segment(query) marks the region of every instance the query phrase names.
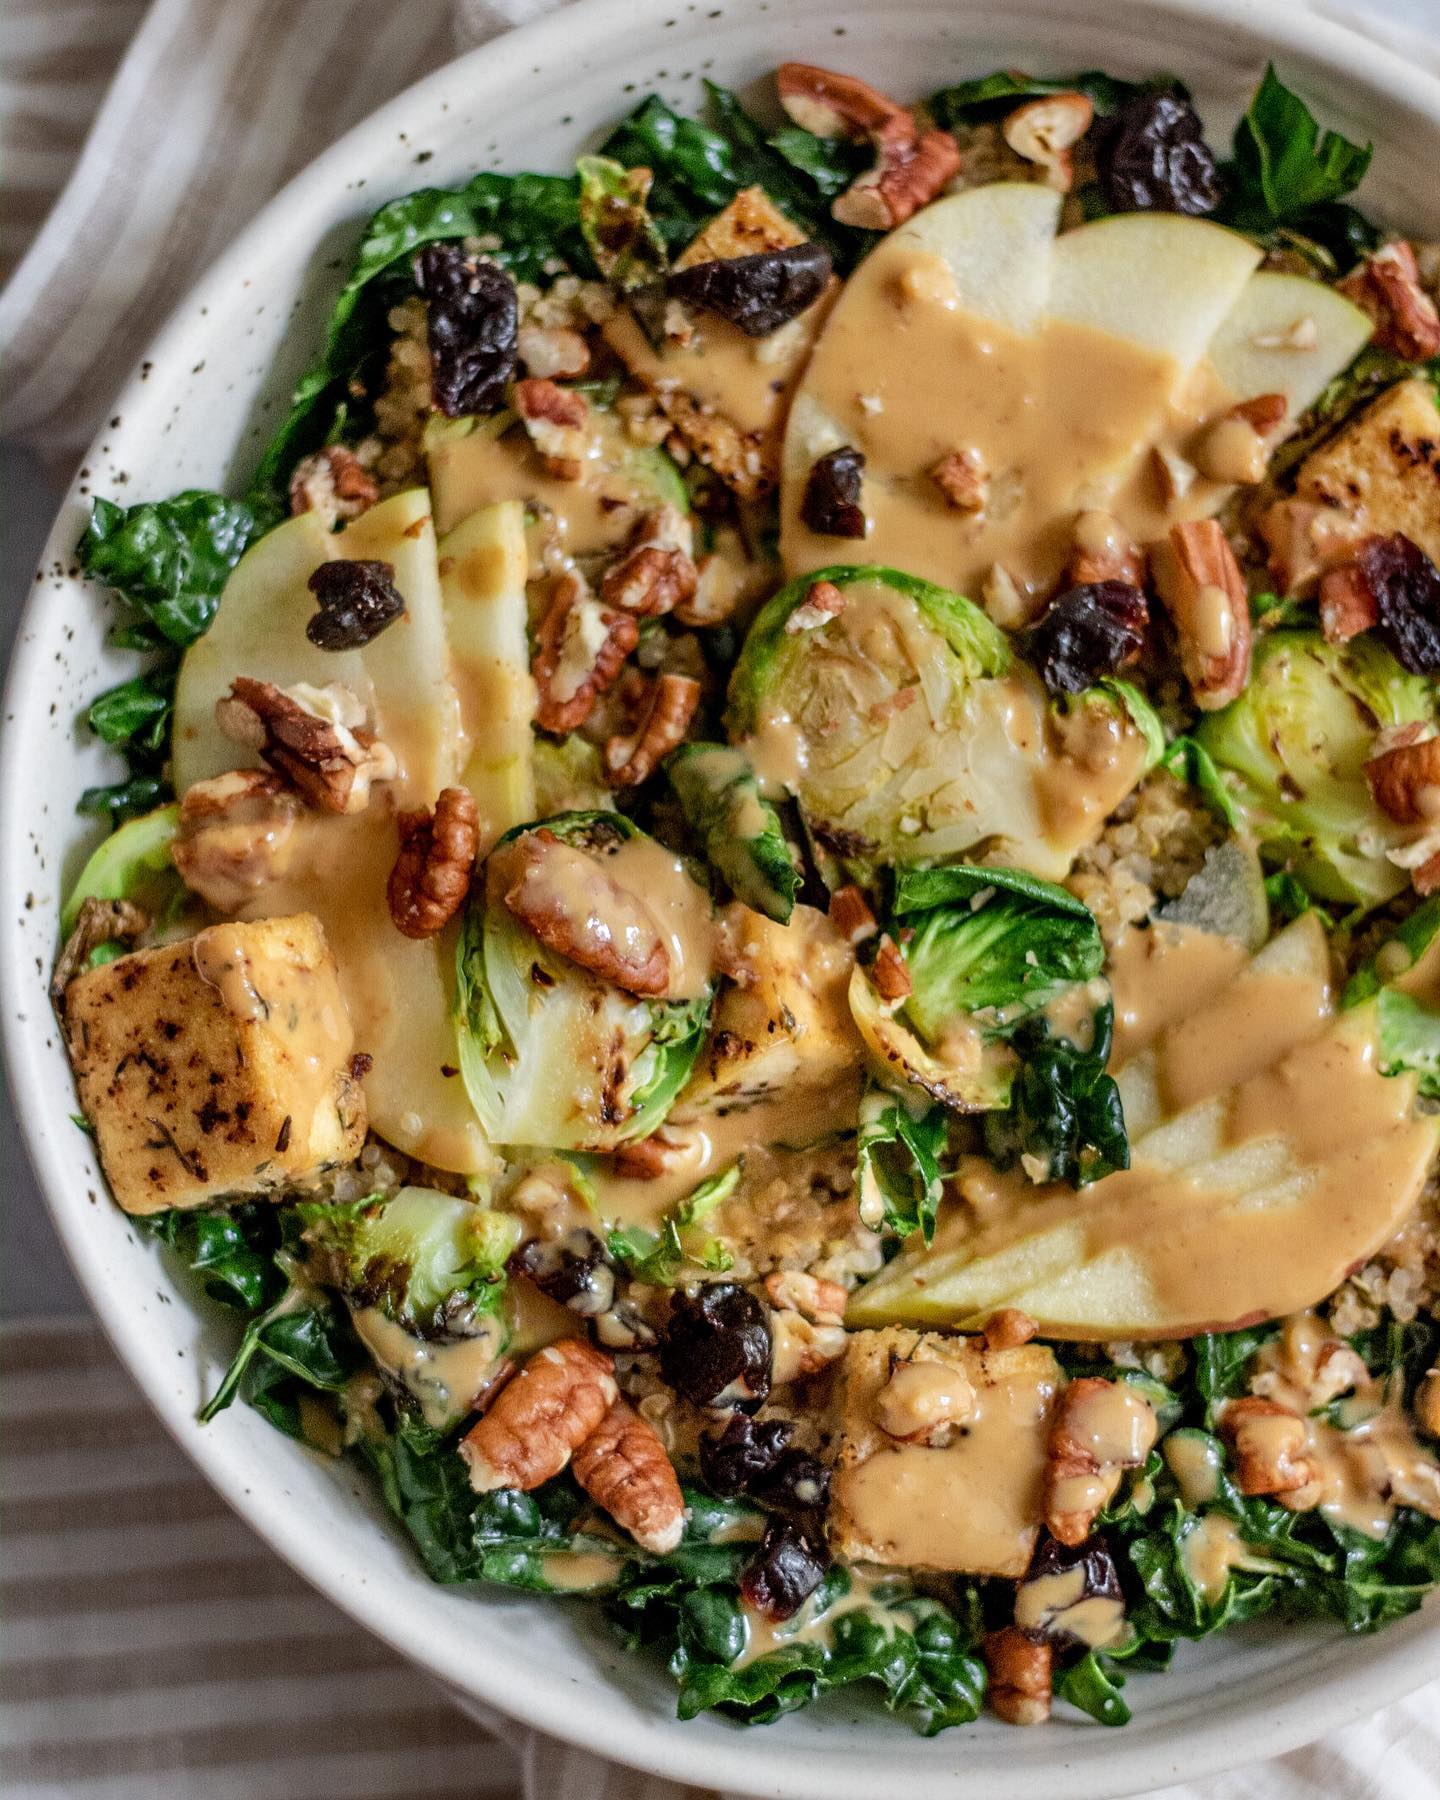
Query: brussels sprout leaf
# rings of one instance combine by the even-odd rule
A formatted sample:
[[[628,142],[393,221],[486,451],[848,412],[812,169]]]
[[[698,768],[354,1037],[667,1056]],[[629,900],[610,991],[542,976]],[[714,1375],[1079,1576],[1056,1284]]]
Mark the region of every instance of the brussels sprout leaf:
[[[577,167],[580,184],[579,207],[580,224],[593,262],[611,286],[623,293],[663,280],[669,266],[665,242],[645,205],[651,179],[644,169],[627,170],[622,164],[603,156],[580,157]]]
[[[654,1286],[674,1286],[688,1262],[712,1272],[724,1272],[734,1261],[719,1240],[711,1240],[697,1253],[686,1248],[685,1234],[712,1212],[736,1189],[742,1169],[737,1163],[702,1182],[667,1213],[657,1234],[637,1227],[612,1229],[608,1234],[608,1253],[626,1268],[633,1279]]]
[[[948,1117],[945,1107],[935,1104],[917,1118],[903,1099],[883,1088],[873,1086],[862,1099],[857,1144],[857,1186],[861,1216],[867,1223],[904,1237],[921,1230],[927,1243],[931,1240],[942,1191],[940,1158],[947,1141]]]
[[[761,797],[755,775],[742,751],[720,744],[690,744],[675,753],[666,764],[667,776],[708,858],[740,901],[782,924],[789,920],[803,878],[788,847],[776,809]]]

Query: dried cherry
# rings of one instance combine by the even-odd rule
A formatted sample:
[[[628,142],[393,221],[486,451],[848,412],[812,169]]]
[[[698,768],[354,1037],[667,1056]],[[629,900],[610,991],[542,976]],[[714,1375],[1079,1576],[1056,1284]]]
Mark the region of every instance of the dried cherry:
[[[1356,566],[1377,607],[1377,632],[1403,667],[1412,674],[1428,674],[1440,671],[1440,571],[1423,550],[1403,533],[1366,539],[1355,557]]]
[[[1107,204],[1117,212],[1160,210],[1199,216],[1212,212],[1220,202],[1221,186],[1215,157],[1204,140],[1202,123],[1189,100],[1171,92],[1141,94],[1123,104],[1097,137],[1096,157],[1101,189]]]
[[[768,335],[803,312],[819,298],[831,276],[833,264],[829,253],[817,244],[808,242],[742,257],[698,263],[672,272],[669,279],[670,292],[684,301],[719,314],[752,338]]]
[[[707,1485],[718,1495],[730,1497],[748,1492],[773,1472],[788,1447],[794,1428],[788,1420],[759,1421],[737,1411],[719,1435],[703,1434],[699,1447],[700,1472]]]
[[[1143,591],[1120,581],[1106,581],[1075,586],[1057,597],[1025,639],[1024,649],[1052,694],[1075,694],[1133,661],[1141,652],[1148,623],[1148,608]]]
[[[306,622],[306,638],[322,650],[337,652],[362,648],[406,613],[405,602],[394,584],[394,565],[383,561],[361,561],[341,558],[324,563],[311,574],[307,585],[318,601],[318,611]]]
[[[676,1292],[660,1351],[662,1377],[684,1397],[701,1406],[731,1405],[750,1412],[762,1404],[770,1389],[771,1335],[763,1306],[744,1288],[732,1282],[706,1283],[692,1293]]]
[[[610,1310],[615,1301],[615,1271],[598,1237],[581,1227],[558,1240],[533,1239],[521,1245],[510,1258],[510,1267],[528,1278],[551,1299],[584,1316],[597,1316]]]
[[[744,1601],[771,1621],[779,1621],[793,1616],[822,1581],[830,1560],[824,1542],[791,1520],[773,1520],[768,1527],[758,1551],[742,1572],[738,1581]]]
[[[1067,1625],[1067,1617],[1073,1613],[1077,1624],[1084,1619],[1092,1628],[1097,1620],[1096,1602],[1106,1602],[1114,1611],[1117,1625],[1124,1610],[1124,1593],[1112,1551],[1104,1539],[1093,1535],[1074,1547],[1064,1545],[1046,1533],[1038,1545],[1017,1595],[1017,1623],[1023,1616],[1026,1631],[1068,1649],[1086,1641]],[[1023,1598],[1027,1586],[1044,1581],[1048,1591],[1035,1597],[1040,1604],[1028,1609]],[[1079,1572],[1079,1583],[1056,1583],[1051,1578]]]
[[[755,1482],[751,1491],[766,1505],[781,1510],[802,1513],[822,1511],[827,1504],[831,1477],[830,1469],[805,1451],[795,1448],[785,1450],[772,1471]]]
[[[810,469],[801,505],[802,518],[807,527],[818,534],[846,538],[863,538],[866,533],[866,519],[860,503],[865,456],[852,446],[845,445],[820,458]]]
[[[508,273],[493,263],[469,256],[453,243],[430,243],[419,252],[415,266],[417,286],[428,302],[427,327],[433,402],[449,418],[493,412],[501,405],[515,369],[518,333],[518,305],[515,284]]]

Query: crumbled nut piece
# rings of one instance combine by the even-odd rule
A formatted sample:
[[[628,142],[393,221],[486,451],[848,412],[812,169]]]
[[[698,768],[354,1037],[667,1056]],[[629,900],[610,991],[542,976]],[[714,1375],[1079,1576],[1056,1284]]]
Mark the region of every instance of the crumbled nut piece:
[[[955,138],[947,131],[931,129],[919,134],[909,145],[884,147],[875,167],[859,176],[853,184],[832,203],[831,213],[839,223],[883,232],[898,226],[931,201],[960,170],[961,158]]]
[[[767,1296],[773,1306],[795,1311],[815,1324],[835,1324],[842,1320],[847,1300],[846,1290],[839,1284],[799,1270],[774,1270],[764,1278]]]
[[[983,1333],[987,1348],[994,1350],[1013,1349],[1028,1343],[1037,1335],[1039,1327],[1036,1321],[1026,1313],[1014,1308],[1002,1308],[993,1314],[986,1324]]]
[[[1294,499],[1274,501],[1259,520],[1259,531],[1269,550],[1268,570],[1278,592],[1288,596],[1300,592],[1324,572],[1349,557],[1363,534],[1360,522],[1341,507]]]
[[[1053,1649],[1048,1642],[1035,1640],[1017,1627],[1009,1626],[986,1635],[982,1649],[990,1677],[986,1700],[998,1719],[1016,1725],[1036,1725],[1048,1719],[1051,1710]]]
[[[1426,734],[1426,726],[1400,727],[1400,733],[1388,733],[1382,748],[1363,767],[1376,805],[1399,824],[1440,824],[1440,736]],[[1396,741],[1402,732],[1404,741]]]
[[[617,1398],[595,1431],[573,1451],[572,1466],[576,1481],[642,1548],[655,1555],[665,1555],[677,1548],[684,1530],[684,1502],[676,1475],[659,1434],[622,1399]]]
[[[1279,330],[1265,331],[1253,334],[1250,341],[1255,348],[1300,353],[1314,350],[1319,342],[1318,325],[1313,316],[1307,314],[1299,316],[1287,326]]]
[[[612,685],[639,638],[638,622],[632,614],[604,605],[590,593],[581,575],[569,570],[557,580],[550,602],[537,629],[532,674],[537,686],[537,721],[544,730],[560,733],[571,732],[586,721],[600,696]]]
[[[1140,1466],[1153,1444],[1159,1427],[1154,1410],[1139,1392],[1125,1383],[1087,1377],[1074,1380],[1063,1391],[1056,1405],[1047,1455],[1045,1498],[1047,1527],[1062,1544],[1076,1546],[1088,1536],[1096,1516],[1113,1498],[1125,1469]]]
[[[1166,445],[1156,445],[1151,450],[1151,464],[1161,499],[1167,508],[1186,498],[1192,488],[1199,472],[1194,464]]]
[[[1071,587],[1115,581],[1137,589],[1143,588],[1146,575],[1145,557],[1119,520],[1111,513],[1097,509],[1088,509],[1078,513],[1072,532],[1073,549],[1066,567],[1065,582]]]
[[[543,379],[576,378],[584,375],[590,366],[590,349],[581,333],[567,327],[550,327],[528,323],[520,326],[517,338],[518,356],[530,376]]]
[[[968,448],[948,452],[930,468],[930,478],[940,490],[948,505],[957,511],[973,514],[981,514],[986,506],[989,490],[988,474],[983,458],[977,449]]]
[[[666,1124],[646,1137],[629,1140],[613,1153],[612,1167],[615,1174],[623,1179],[651,1180],[674,1173],[688,1161],[699,1166],[706,1148],[699,1134]]]
[[[663,759],[683,741],[701,698],[701,683],[687,676],[663,672],[652,679],[641,718],[632,733],[611,737],[605,745],[604,760],[607,778],[615,787],[633,787],[649,778]]]
[[[435,936],[461,908],[468,894],[479,844],[479,818],[477,804],[467,788],[451,786],[440,791],[433,809],[399,813],[397,820],[401,847],[387,883],[387,899],[393,924],[406,936],[415,940]]]
[[[1044,169],[1046,184],[1063,193],[1069,191],[1073,180],[1072,148],[1090,127],[1095,113],[1092,101],[1079,92],[1053,95],[1026,102],[1005,117],[1002,129],[1005,141],[1021,158]]]
[[[1253,486],[1264,478],[1270,455],[1286,423],[1289,408],[1283,394],[1262,394],[1234,405],[1206,430],[1195,453],[1195,464],[1201,474],[1216,482]]]
[[[831,1364],[845,1353],[848,1335],[841,1324],[817,1323],[807,1318],[798,1310],[786,1309],[771,1313],[770,1321],[772,1344],[771,1380],[777,1385],[805,1379]]]
[[[957,1428],[965,1423],[975,1411],[976,1388],[963,1372],[937,1360],[898,1360],[893,1366],[888,1380],[876,1398],[876,1418],[883,1432],[900,1441],[939,1448],[951,1441]]]
[[[340,523],[357,517],[375,504],[379,497],[378,484],[353,451],[341,445],[331,445],[301,459],[295,466],[289,485],[290,510],[292,515],[314,510],[331,529]]]
[[[1307,1439],[1305,1420],[1287,1407],[1266,1399],[1248,1396],[1227,1403],[1219,1423],[1220,1434],[1232,1444],[1236,1459],[1238,1484],[1244,1494],[1284,1496],[1291,1506],[1302,1490],[1317,1486],[1318,1469],[1306,1455]]]
[[[588,405],[584,395],[559,387],[553,380],[529,377],[515,383],[513,389],[514,404],[527,434],[544,460],[549,474],[558,480],[579,480],[587,445]]]
[[[879,928],[875,915],[860,887],[854,884],[846,884],[830,896],[829,915],[837,928],[853,947],[876,935]]]
[[[1179,639],[1182,665],[1199,708],[1212,711],[1229,703],[1243,691],[1249,679],[1252,634],[1248,595],[1238,563],[1219,522],[1207,519],[1179,523],[1171,528],[1168,544],[1151,556],[1157,590],[1168,609]]]
[[[216,703],[215,716],[220,730],[234,741],[258,753],[265,762],[290,780],[310,805],[324,811],[351,815],[363,811],[369,802],[372,783],[394,779],[398,769],[393,752],[364,728],[365,710],[350,689],[336,682],[319,688],[303,683],[285,689],[246,677],[236,677],[228,695]]]
[[[103,945],[113,943],[133,945],[149,926],[149,918],[141,908],[125,900],[107,900],[91,895],[82,903],[76,924],[66,940],[54,969],[50,990],[52,1002],[63,1016],[65,991],[71,981],[87,964],[92,953]]]
[[[530,1491],[559,1474],[576,1450],[599,1429],[618,1397],[611,1356],[578,1338],[566,1338],[540,1349],[501,1390],[477,1424],[461,1439],[458,1448],[467,1466],[472,1489],[481,1493],[507,1488]]]
[[[241,768],[192,785],[181,799],[171,857],[186,885],[221,913],[235,913],[261,888],[285,870],[300,802],[281,776],[268,770]]]
[[[993,622],[1007,630],[1018,629],[1028,621],[1032,612],[1031,598],[1004,567],[997,563],[990,568],[981,583],[981,599],[986,612]]]
[[[654,617],[668,612],[690,600],[696,591],[697,573],[691,554],[693,538],[689,521],[670,505],[646,515],[640,522],[626,552],[604,574],[599,588],[602,601],[639,617]]]
[[[667,992],[670,975],[670,956],[644,901],[608,876],[599,862],[577,847],[565,843],[546,827],[525,832],[501,850],[498,868],[506,909],[554,952],[631,993],[644,997],[659,997]]]
[[[1337,290],[1355,303],[1376,322],[1375,344],[1411,361],[1425,361],[1440,352],[1440,312],[1422,286],[1414,250],[1408,242],[1396,238],[1367,257],[1358,268],[1337,285]]]
[[[1318,609],[1324,637],[1330,643],[1343,643],[1374,626],[1379,620],[1378,606],[1368,583],[1360,569],[1354,563],[1345,563],[1326,571],[1321,577],[1318,592]]]
[[[837,585],[828,581],[817,581],[810,585],[801,604],[792,611],[785,623],[784,630],[787,635],[797,635],[823,626],[843,611],[845,604],[843,593]]]
[[[912,992],[912,981],[899,947],[889,935],[885,934],[882,938],[871,968],[871,978],[882,999],[888,1003],[894,1003],[904,999]]]

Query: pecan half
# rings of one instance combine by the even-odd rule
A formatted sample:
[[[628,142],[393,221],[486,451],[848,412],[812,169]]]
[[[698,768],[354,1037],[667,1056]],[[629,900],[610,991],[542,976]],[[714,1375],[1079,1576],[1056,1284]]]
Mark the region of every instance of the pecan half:
[[[472,1489],[482,1493],[508,1488],[530,1491],[562,1472],[573,1452],[598,1430],[618,1397],[611,1356],[578,1338],[564,1338],[538,1351],[501,1391],[481,1419],[460,1441],[458,1449],[467,1466]]]
[[[532,674],[537,686],[537,721],[544,730],[560,733],[571,732],[586,721],[600,696],[612,685],[639,639],[639,626],[634,615],[602,604],[589,590],[579,573],[569,570],[558,579],[549,604],[537,629]]]
[[[1407,241],[1396,238],[1367,257],[1357,269],[1336,285],[1338,290],[1367,313],[1376,324],[1375,344],[1408,360],[1424,361],[1440,352],[1440,312],[1422,284],[1414,250]]]
[[[357,517],[376,503],[379,497],[379,485],[353,451],[339,445],[331,445],[301,459],[294,468],[289,485],[290,510],[292,515],[315,510],[330,528]]]
[[[1179,639],[1182,665],[1199,708],[1215,711],[1242,693],[1249,679],[1252,635],[1248,595],[1238,563],[1219,522],[1207,519],[1180,523],[1171,528],[1168,545],[1152,557],[1157,590],[1168,609]]]
[[[1032,1725],[1044,1722],[1051,1712],[1053,1648],[1048,1642],[1035,1639],[1013,1625],[986,1634],[982,1651],[990,1676],[987,1698],[991,1710],[1003,1721],[1017,1725]]]
[[[1114,1496],[1124,1470],[1142,1463],[1155,1441],[1159,1426],[1153,1409],[1138,1391],[1123,1383],[1088,1377],[1071,1381],[1057,1400],[1047,1452],[1045,1483],[1046,1524],[1054,1537],[1067,1546],[1079,1545],[1089,1534],[1096,1516]]]
[[[516,382],[512,391],[515,406],[525,430],[544,461],[549,475],[558,480],[579,480],[587,444],[588,405],[584,395],[559,387],[553,380],[530,377]]]
[[[782,107],[792,121],[817,136],[908,142],[914,135],[914,121],[911,112],[861,79],[816,66],[790,62],[781,65],[776,72],[777,93]]]
[[[1087,509],[1077,515],[1072,531],[1073,550],[1066,566],[1065,579],[1068,587],[1087,586],[1111,581],[1139,589],[1144,587],[1147,572],[1144,554],[1117,518],[1111,513],[1098,509]]]
[[[658,998],[667,992],[670,974],[670,955],[643,900],[608,876],[597,860],[543,827],[525,833],[502,850],[499,871],[505,907],[552,951],[635,995]]]
[[[976,449],[949,451],[930,468],[930,477],[951,508],[965,513],[978,514],[984,511],[988,499],[989,483],[984,459]]]
[[[1236,1459],[1238,1484],[1245,1495],[1283,1495],[1292,1506],[1303,1490],[1317,1485],[1319,1469],[1305,1454],[1308,1441],[1305,1420],[1286,1407],[1266,1399],[1248,1396],[1228,1402],[1219,1423],[1220,1434],[1232,1445]]]
[[[1077,92],[1046,96],[1024,103],[1005,117],[1002,128],[1004,140],[1016,154],[1044,170],[1046,184],[1062,192],[1069,192],[1073,179],[1072,148],[1090,127],[1094,117],[1094,105],[1086,95]]]
[[[399,813],[397,820],[401,849],[387,881],[387,900],[392,921],[403,935],[418,940],[436,935],[460,909],[468,894],[479,844],[479,818],[477,804],[467,788],[452,786],[441,789],[433,809]]]
[[[364,728],[365,710],[350,689],[336,682],[320,688],[302,683],[286,689],[247,677],[236,677],[228,695],[216,703],[215,716],[220,730],[234,741],[255,752],[275,770],[285,776],[312,806],[327,813],[356,814],[369,804],[372,783],[395,778],[397,763],[392,750]]]
[[[1353,563],[1345,563],[1326,571],[1321,577],[1318,590],[1318,607],[1323,635],[1328,643],[1343,643],[1376,625],[1379,619],[1378,605],[1363,572]]]
[[[623,556],[604,573],[599,587],[602,601],[641,618],[665,614],[691,600],[696,591],[697,573],[691,554],[693,538],[690,524],[675,507],[665,506],[643,517],[631,541]]]
[[[107,900],[92,895],[82,903],[76,924],[66,940],[55,965],[50,987],[51,1000],[63,1017],[65,992],[71,980],[84,969],[95,950],[108,943],[133,944],[149,926],[149,917],[141,908],[126,900]]]
[[[1291,498],[1272,502],[1258,521],[1258,530],[1269,551],[1268,570],[1279,594],[1290,595],[1301,591],[1331,567],[1350,558],[1364,531],[1358,520],[1341,508]]]
[[[630,734],[613,736],[605,744],[604,759],[607,778],[614,787],[633,787],[648,779],[663,759],[683,741],[701,698],[701,683],[689,677],[667,672],[652,678],[639,722]]]
[[[263,886],[285,871],[300,801],[281,776],[269,770],[239,769],[191,785],[181,799],[171,857],[185,884],[223,914],[236,912]]]
[[[885,232],[900,224],[937,197],[947,183],[959,173],[962,158],[955,139],[948,131],[929,129],[907,146],[884,149],[875,167],[859,176],[853,184],[832,203],[831,212],[838,223]]]
[[[572,1469],[578,1483],[642,1548],[655,1555],[665,1555],[677,1548],[684,1530],[684,1503],[677,1477],[658,1433],[622,1399],[616,1399],[596,1430],[573,1452]]]
[[[1264,478],[1272,450],[1287,423],[1288,405],[1283,394],[1262,394],[1234,405],[1207,428],[1194,454],[1195,465],[1201,474],[1214,481],[1238,485],[1254,485]]]

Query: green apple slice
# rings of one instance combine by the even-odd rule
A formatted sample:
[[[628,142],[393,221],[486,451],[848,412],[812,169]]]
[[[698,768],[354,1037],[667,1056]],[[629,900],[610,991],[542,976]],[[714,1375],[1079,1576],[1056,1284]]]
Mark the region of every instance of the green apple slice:
[[[1048,317],[1136,343],[1174,362],[1182,374],[1197,364],[1260,260],[1262,251],[1246,237],[1203,220],[1162,213],[1133,213],[1092,222],[1057,238],[1052,257]]]
[[[453,675],[459,697],[465,750],[460,780],[475,798],[480,814],[482,856],[508,830],[536,816],[532,755],[535,690],[529,667],[526,586],[528,560],[523,505],[513,499],[477,510],[439,542],[439,570]]]
[[[1220,380],[1238,400],[1276,392],[1285,397],[1292,421],[1305,412],[1335,376],[1345,369],[1373,335],[1374,325],[1366,314],[1332,288],[1304,277],[1260,270],[1251,276],[1213,336],[1206,355]]]
[[[907,255],[918,249],[932,252],[947,265],[954,282],[954,305],[1022,335],[1031,335],[1043,323],[1051,284],[1051,261],[1062,196],[1044,185],[1000,182],[944,198],[921,210],[885,240],[885,247]],[[862,274],[872,269],[874,257],[860,269]],[[878,278],[887,278],[883,264]]]

